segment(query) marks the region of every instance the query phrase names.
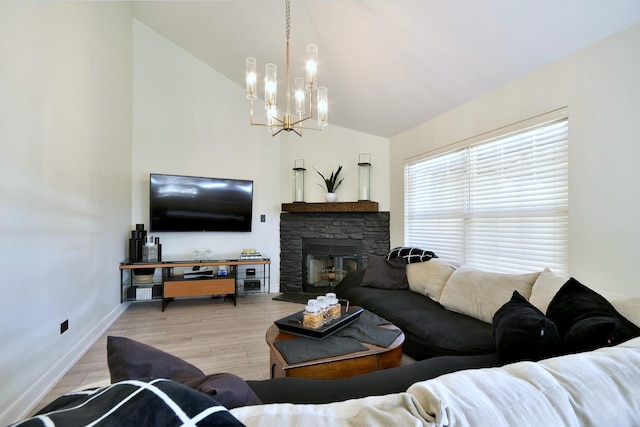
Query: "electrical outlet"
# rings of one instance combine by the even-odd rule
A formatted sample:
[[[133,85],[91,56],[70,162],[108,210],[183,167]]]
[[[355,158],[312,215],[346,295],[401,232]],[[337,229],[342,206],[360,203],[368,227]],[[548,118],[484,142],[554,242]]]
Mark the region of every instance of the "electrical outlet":
[[[260,217],[260,222],[264,223],[265,221],[266,223],[266,216],[265,214],[261,214]]]
[[[68,319],[64,321],[60,324],[60,334],[62,334],[67,331],[69,327],[69,323]]]

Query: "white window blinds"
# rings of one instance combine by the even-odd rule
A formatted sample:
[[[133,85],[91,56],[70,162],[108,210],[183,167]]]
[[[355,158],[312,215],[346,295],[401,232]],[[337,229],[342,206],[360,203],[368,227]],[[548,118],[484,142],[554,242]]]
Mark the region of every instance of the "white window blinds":
[[[405,244],[432,250],[442,259],[486,270],[515,273],[539,270],[547,267],[559,274],[568,274],[568,119],[563,117],[466,146],[447,153],[408,163],[405,168]]]

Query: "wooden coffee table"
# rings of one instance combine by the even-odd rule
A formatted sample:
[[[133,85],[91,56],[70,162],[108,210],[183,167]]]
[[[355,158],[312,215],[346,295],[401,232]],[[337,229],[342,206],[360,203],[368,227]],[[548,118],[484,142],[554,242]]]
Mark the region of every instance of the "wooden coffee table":
[[[287,362],[275,346],[274,342],[291,339],[306,339],[282,331],[274,324],[267,330],[266,339],[270,352],[271,378],[292,377],[297,377],[327,379],[344,378],[399,366],[402,360],[402,345],[404,341],[404,333],[400,334],[390,346],[386,348],[366,343],[361,343],[368,348],[362,351],[326,358],[291,364]],[[399,329],[393,325],[385,325],[384,327]]]

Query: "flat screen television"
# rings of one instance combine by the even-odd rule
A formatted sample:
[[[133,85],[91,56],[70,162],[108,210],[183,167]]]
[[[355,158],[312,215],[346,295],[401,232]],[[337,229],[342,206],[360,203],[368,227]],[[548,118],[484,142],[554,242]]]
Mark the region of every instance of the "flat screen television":
[[[201,231],[250,232],[252,224],[253,181],[246,180],[184,176],[151,173],[150,178],[150,231],[155,232],[182,232]]]

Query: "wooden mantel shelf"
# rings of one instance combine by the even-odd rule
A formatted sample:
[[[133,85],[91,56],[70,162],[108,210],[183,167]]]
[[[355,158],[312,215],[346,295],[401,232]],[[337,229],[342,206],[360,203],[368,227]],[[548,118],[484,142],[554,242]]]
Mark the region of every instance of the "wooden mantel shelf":
[[[358,201],[356,202],[342,202],[320,203],[308,203],[304,202],[288,203],[282,203],[282,211],[293,213],[305,213],[328,212],[378,212],[378,202],[368,201]]]

